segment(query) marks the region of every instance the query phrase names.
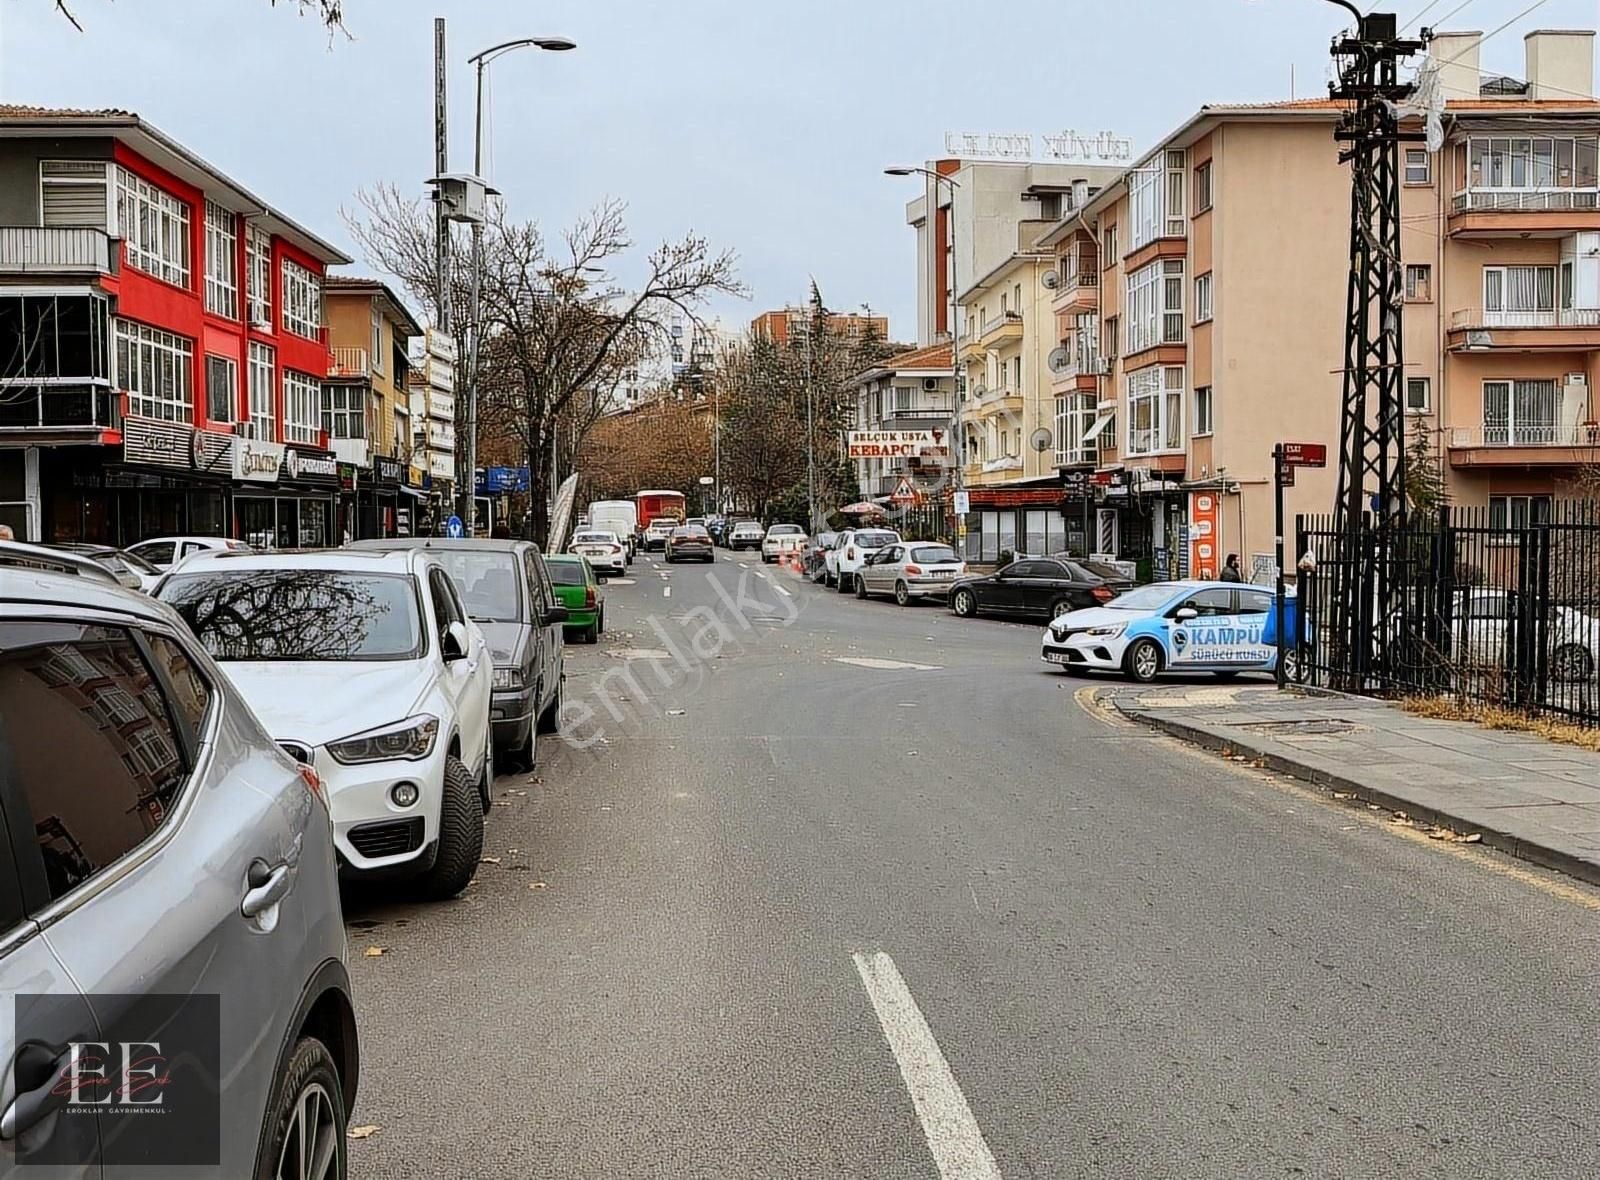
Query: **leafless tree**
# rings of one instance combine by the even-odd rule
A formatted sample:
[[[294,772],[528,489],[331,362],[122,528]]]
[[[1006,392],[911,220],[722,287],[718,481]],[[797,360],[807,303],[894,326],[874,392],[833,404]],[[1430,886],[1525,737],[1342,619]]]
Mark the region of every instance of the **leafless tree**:
[[[285,6],[294,5],[302,15],[314,15],[331,31],[346,31],[343,21],[343,0],[284,0]],[[68,0],[54,0],[55,9],[79,31],[83,32],[83,26],[76,16]],[[274,8],[279,5],[279,0],[268,0]]]

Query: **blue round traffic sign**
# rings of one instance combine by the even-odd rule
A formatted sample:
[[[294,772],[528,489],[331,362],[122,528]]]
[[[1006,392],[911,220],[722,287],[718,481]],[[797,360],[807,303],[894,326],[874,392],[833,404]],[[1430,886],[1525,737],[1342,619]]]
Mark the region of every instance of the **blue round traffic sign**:
[[[465,532],[463,523],[459,516],[453,515],[447,519],[445,527],[447,537],[454,538],[460,538],[464,537]]]

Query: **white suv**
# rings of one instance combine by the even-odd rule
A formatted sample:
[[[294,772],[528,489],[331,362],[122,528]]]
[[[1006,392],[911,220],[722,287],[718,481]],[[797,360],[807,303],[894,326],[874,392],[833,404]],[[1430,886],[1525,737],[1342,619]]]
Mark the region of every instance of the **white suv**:
[[[493,776],[490,729],[493,665],[482,634],[463,608],[457,589],[438,559],[424,550],[340,551],[293,554],[206,553],[194,555],[161,583],[157,596],[177,609],[286,752],[314,768],[327,788],[337,851],[346,876],[417,876],[425,893],[438,898],[454,896],[467,885],[478,865]]]
[[[888,546],[900,544],[902,540],[899,534],[893,530],[881,528],[849,529],[840,534],[828,556],[834,583],[842,594],[853,589],[854,578],[865,562],[867,557]]]

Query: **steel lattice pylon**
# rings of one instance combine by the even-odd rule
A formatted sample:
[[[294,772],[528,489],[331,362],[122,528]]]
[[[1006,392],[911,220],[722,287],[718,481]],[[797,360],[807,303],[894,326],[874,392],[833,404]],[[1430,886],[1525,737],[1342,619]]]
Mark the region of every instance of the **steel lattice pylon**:
[[[1401,133],[1396,106],[1415,89],[1398,81],[1398,62],[1423,48],[1423,42],[1398,40],[1395,15],[1377,12],[1359,18],[1356,35],[1337,38],[1332,47],[1340,78],[1329,90],[1333,98],[1352,103],[1334,135],[1344,145],[1339,159],[1352,165],[1351,220],[1338,491],[1334,523],[1344,551],[1335,566],[1332,609],[1325,637],[1340,655],[1335,664],[1348,670],[1349,687],[1363,687],[1388,664],[1386,625],[1404,587],[1401,557],[1406,511],[1402,322],[1404,272],[1400,254],[1399,143],[1424,139],[1421,134]]]

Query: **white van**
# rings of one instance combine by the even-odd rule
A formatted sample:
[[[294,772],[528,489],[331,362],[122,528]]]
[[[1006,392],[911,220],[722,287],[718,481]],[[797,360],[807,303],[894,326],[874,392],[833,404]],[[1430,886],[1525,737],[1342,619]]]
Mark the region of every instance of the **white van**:
[[[627,563],[631,564],[637,549],[638,520],[636,504],[632,501],[612,500],[592,502],[589,506],[587,530],[614,532],[627,546]]]

